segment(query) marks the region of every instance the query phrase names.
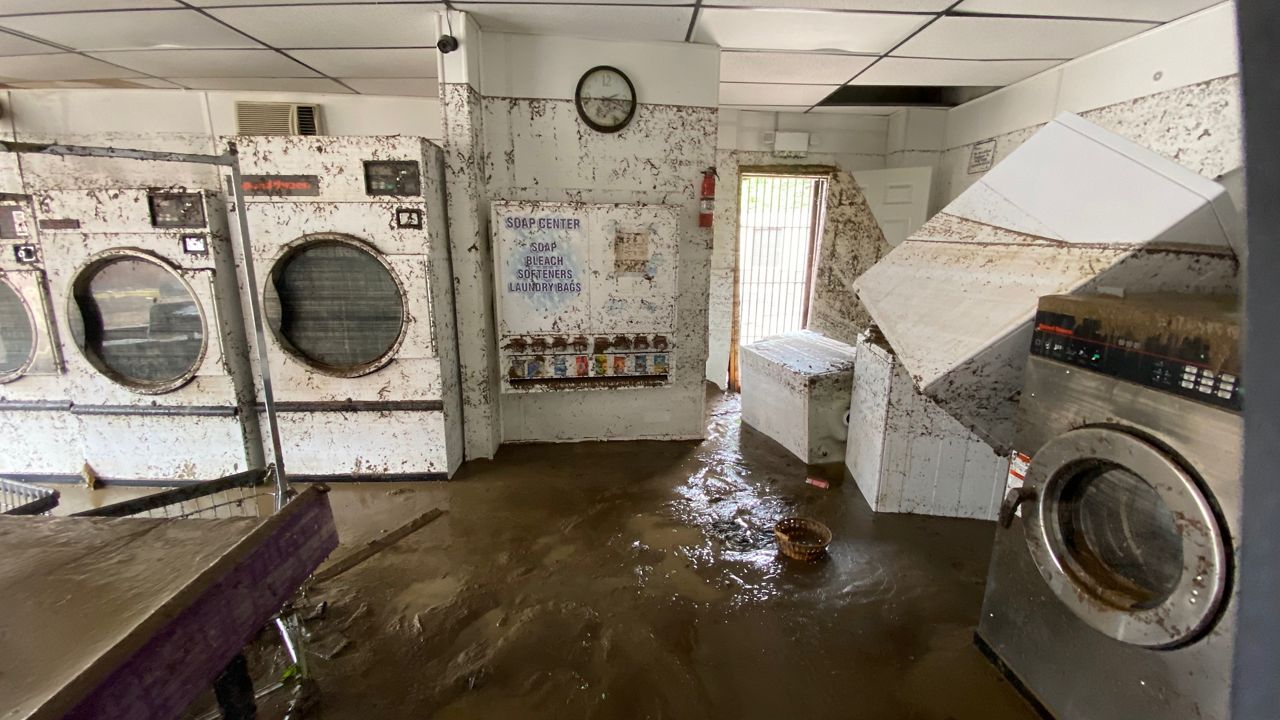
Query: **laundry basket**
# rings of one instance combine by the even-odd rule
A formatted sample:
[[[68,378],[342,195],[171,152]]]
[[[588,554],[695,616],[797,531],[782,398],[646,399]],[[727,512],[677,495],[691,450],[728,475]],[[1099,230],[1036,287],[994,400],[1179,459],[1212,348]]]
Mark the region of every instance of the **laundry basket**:
[[[782,553],[791,558],[807,562],[816,560],[824,554],[832,538],[831,530],[818,521],[802,518],[794,517],[783,519],[775,525],[774,533]]]
[[[59,502],[59,493],[53,490],[17,481],[0,478],[0,515],[37,515],[49,513]]]

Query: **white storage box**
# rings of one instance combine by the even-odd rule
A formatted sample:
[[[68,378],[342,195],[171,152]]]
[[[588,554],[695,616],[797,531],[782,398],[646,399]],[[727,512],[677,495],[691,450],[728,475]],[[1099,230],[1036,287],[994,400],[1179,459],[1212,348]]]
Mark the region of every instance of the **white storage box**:
[[[1004,488],[1008,461],[915,388],[910,377],[891,351],[878,343],[864,341],[857,346],[845,463],[863,495],[874,511],[985,519],[995,519]]]
[[[853,379],[855,352],[853,347],[810,331],[800,331],[765,339],[741,348],[740,359],[741,403],[743,421],[772,438],[808,464],[839,462],[844,455],[845,437],[844,417],[848,409]]]

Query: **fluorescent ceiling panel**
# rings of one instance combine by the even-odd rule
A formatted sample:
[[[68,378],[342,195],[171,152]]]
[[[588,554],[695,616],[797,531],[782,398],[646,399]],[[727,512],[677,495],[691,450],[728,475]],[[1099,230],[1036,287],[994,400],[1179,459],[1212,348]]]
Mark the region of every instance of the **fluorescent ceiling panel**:
[[[138,77],[140,73],[108,64],[97,60],[70,53],[52,55],[32,55],[0,58],[0,81],[85,80],[124,78]]]
[[[958,11],[1006,14],[1128,19],[1166,22],[1220,3],[1223,0],[965,0],[957,9]]]
[[[167,48],[233,48],[260,47],[256,43],[241,34],[193,10],[151,10],[145,11],[99,12],[30,16],[0,17],[0,25],[43,39],[81,50],[156,49]]]
[[[755,52],[721,52],[720,79],[724,81],[782,83],[843,84],[874,61],[875,57],[851,55],[800,53]]]
[[[221,77],[230,78],[257,77],[262,78],[285,77],[315,77],[317,73],[273,50],[188,50],[124,51],[101,53],[92,53],[94,57],[141,71],[147,74],[163,77]]]
[[[851,52],[880,53],[889,49],[927,21],[928,16],[918,15],[877,14],[791,10],[709,9],[701,10],[695,32],[697,41],[729,48],[771,49],[776,50],[839,50]]]
[[[801,9],[857,10],[934,13],[946,10],[955,0],[704,0],[702,8],[723,6],[728,7],[794,8]]]
[[[840,85],[798,85],[755,83],[721,83],[719,89],[719,100],[722,105],[812,105],[820,101],[836,89]]]
[[[287,92],[342,93],[350,94],[352,92],[331,79],[322,78],[185,78],[177,77],[172,80],[192,89],[204,90],[251,91]]]
[[[399,78],[437,77],[437,53],[434,49],[398,48],[394,49],[372,49],[292,50],[290,55],[332,77]]]
[[[901,56],[966,59],[1069,59],[1084,55],[1155,26],[1143,23],[1050,19],[945,16],[921,31],[892,54]]]
[[[0,55],[22,55],[63,52],[60,48],[26,39],[18,36],[6,33],[0,33]]]
[[[432,97],[438,96],[439,92],[436,80],[432,78],[341,78],[343,82],[363,94]]]
[[[852,82],[857,85],[923,85],[946,86],[1001,86],[1013,83],[1059,64],[1059,60],[999,60],[993,61],[928,59],[888,57],[877,63]]]
[[[0,0],[0,14],[37,13],[49,13],[75,11],[133,9],[154,8],[177,9],[183,7],[174,0]]]
[[[435,45],[435,9],[431,5],[383,4],[379,5],[339,5],[277,6],[210,9],[208,13],[274,47],[285,48],[365,47],[402,47]]]
[[[632,6],[547,5],[467,3],[453,3],[456,9],[471,13],[484,30],[536,34],[563,35],[590,38],[641,41],[683,41],[692,15],[692,8],[638,7]]]

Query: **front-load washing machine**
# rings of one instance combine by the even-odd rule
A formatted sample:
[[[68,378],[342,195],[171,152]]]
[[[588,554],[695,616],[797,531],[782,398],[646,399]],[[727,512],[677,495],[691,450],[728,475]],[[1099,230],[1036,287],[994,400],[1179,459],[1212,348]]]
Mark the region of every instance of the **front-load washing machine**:
[[[39,238],[30,198],[19,193],[0,194],[0,309],[0,432],[7,440],[5,451],[0,454],[0,476],[29,480],[59,480],[74,476],[80,469],[78,426],[69,411],[71,404],[64,377],[61,351],[46,271],[47,253]]]
[[[451,268],[444,211],[442,150],[428,141],[409,137],[281,137],[247,136],[236,138],[257,287],[247,290],[261,298],[263,334],[286,473],[294,480],[444,479],[462,462],[462,431]]]
[[[67,380],[81,439],[79,463],[86,463],[102,479],[122,483],[166,484],[211,479],[262,466],[263,454],[257,423],[235,267],[226,229],[225,201],[206,191],[117,187],[109,189],[48,190],[35,193],[44,252],[58,261],[48,263],[52,296],[67,336]]]
[[[1222,720],[1229,716],[1242,462],[1242,437],[1239,316],[1233,296],[1141,295],[1128,297],[1052,296],[1040,300],[1019,411],[1018,453],[1012,458],[977,637],[980,645],[1049,713],[1060,719],[1192,718]]]

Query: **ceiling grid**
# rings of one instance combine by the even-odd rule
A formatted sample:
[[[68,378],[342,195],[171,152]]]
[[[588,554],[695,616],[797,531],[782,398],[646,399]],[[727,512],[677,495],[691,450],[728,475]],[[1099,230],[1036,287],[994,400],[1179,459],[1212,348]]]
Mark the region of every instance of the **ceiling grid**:
[[[721,106],[799,111],[857,111],[886,114],[893,108],[831,108],[820,106],[830,95],[861,86],[931,86],[970,88],[1004,86],[1156,26],[1215,5],[1220,0],[560,0],[451,0],[449,7],[471,14],[484,30],[651,42],[695,42],[721,46]],[[432,96],[437,92],[434,16],[445,3],[411,0],[0,0],[0,84],[12,87],[159,87],[223,90],[267,90]]]

